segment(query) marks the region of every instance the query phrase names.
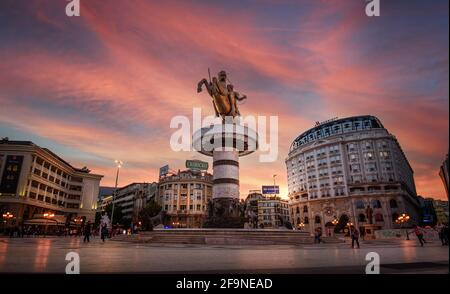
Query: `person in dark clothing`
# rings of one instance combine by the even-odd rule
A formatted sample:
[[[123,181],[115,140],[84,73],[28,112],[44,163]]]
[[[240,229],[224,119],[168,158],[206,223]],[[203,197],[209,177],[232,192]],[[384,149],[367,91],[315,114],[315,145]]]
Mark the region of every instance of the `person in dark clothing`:
[[[90,242],[91,230],[91,222],[89,221],[84,228],[84,238],[83,242],[87,242],[86,241],[89,243]]]
[[[108,231],[107,226],[106,224],[103,224],[101,230],[101,238],[103,242],[105,242],[105,238],[106,239],[108,235]]]
[[[414,232],[418,239],[420,243],[421,247],[423,247],[426,242],[424,238],[423,232],[421,228],[420,227],[416,225],[414,228]]]
[[[352,228],[351,235],[352,243],[352,247],[353,249],[356,242],[356,244],[358,249],[360,248],[359,239],[360,234],[358,230],[355,227],[353,230]]]

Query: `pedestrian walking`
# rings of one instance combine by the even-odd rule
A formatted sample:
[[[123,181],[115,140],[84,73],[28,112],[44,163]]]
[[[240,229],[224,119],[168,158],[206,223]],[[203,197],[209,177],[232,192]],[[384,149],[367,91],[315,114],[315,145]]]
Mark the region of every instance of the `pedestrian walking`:
[[[322,240],[321,241],[322,232],[321,228],[316,228],[315,231],[315,243],[316,243],[320,244]]]
[[[353,249],[356,242],[356,244],[358,249],[360,248],[359,239],[360,235],[359,231],[355,228],[354,227],[351,231],[352,247]]]
[[[86,241],[89,243],[90,242],[91,230],[92,230],[91,226],[91,222],[89,221],[84,228],[84,237],[83,242],[87,242]]]
[[[107,238],[109,231],[108,233],[107,225],[105,224],[103,224],[101,230],[101,238],[104,243],[105,241],[106,237]]]
[[[415,225],[414,230],[414,232],[418,239],[421,246],[422,248],[426,242],[424,238],[423,230],[417,225]]]

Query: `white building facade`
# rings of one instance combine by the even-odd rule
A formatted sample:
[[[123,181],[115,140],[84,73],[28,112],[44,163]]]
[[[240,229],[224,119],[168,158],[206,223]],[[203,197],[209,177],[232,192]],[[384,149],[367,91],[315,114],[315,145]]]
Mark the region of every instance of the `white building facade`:
[[[297,137],[292,144],[286,162],[288,178],[288,188],[291,219],[295,228],[306,230],[312,233],[319,226],[325,233],[335,229],[335,224],[338,220],[340,229],[350,222],[359,228],[368,223],[366,207],[370,206],[373,223],[382,228],[394,228],[398,226],[395,221],[400,214],[405,213],[411,215],[411,222],[419,220],[419,204],[416,192],[412,169],[395,136],[389,133],[377,118],[372,116],[358,116],[321,123]]]
[[[134,222],[138,222],[139,213],[145,206],[149,201],[153,200],[157,201],[156,197],[158,190],[158,184],[154,182],[155,183],[133,183],[118,189],[116,195],[113,202],[120,207],[124,218],[130,219]]]
[[[72,220],[76,217],[83,218],[87,221],[94,221],[100,182],[102,175],[93,174],[86,168],[76,168],[46,148],[42,148],[29,141],[10,141],[5,138],[0,141],[0,208],[2,212],[10,212],[14,217],[16,225],[28,219],[32,219],[36,215],[42,215],[46,213],[52,213],[59,216],[63,215]]]

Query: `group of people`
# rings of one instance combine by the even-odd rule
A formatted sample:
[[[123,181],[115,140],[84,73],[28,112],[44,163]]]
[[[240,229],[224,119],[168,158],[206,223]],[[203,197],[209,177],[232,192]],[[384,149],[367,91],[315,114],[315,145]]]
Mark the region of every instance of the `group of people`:
[[[89,220],[85,226],[84,225],[83,232],[84,237],[83,242],[85,243],[87,242],[88,243],[90,242],[90,238],[92,234],[92,224]],[[106,224],[102,224],[100,230],[100,235],[102,242],[105,242],[106,238],[110,237],[109,236],[109,231]]]
[[[439,224],[433,229],[438,232],[438,235],[441,242],[442,246],[448,246],[448,225],[444,224]],[[416,236],[422,248],[427,242],[424,236],[424,229],[417,225],[415,225],[413,231],[407,233],[414,233]]]

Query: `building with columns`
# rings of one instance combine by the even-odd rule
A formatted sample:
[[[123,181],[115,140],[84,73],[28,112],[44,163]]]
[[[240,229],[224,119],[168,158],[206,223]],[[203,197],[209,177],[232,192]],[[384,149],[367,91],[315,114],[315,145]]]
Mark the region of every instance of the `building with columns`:
[[[159,189],[158,196],[159,202],[163,210],[167,212],[168,220],[167,225],[179,228],[201,228],[206,214],[208,201],[212,198],[213,180],[213,176],[208,172],[190,169],[184,171],[178,171],[177,173],[161,176],[159,183]]]
[[[6,138],[0,141],[0,209],[2,213],[8,212],[14,216],[14,222],[19,224],[38,215],[50,214],[58,217],[65,216],[68,221],[78,218],[83,218],[87,221],[94,221],[99,191],[99,183],[103,176],[91,173],[87,168],[76,168],[58,156],[48,149],[40,147],[29,141],[11,141]]]
[[[324,233],[343,229],[349,221],[360,229],[369,223],[367,218],[368,212],[372,215],[373,224],[386,229],[399,227],[396,221],[400,214],[405,213],[411,215],[410,223],[418,223],[420,214],[420,205],[416,192],[412,169],[397,139],[384,127],[379,119],[373,116],[356,116],[347,118],[331,120],[324,123],[319,123],[296,138],[292,144],[286,162],[288,178],[288,192],[291,218],[294,227],[312,232],[319,226]]]

